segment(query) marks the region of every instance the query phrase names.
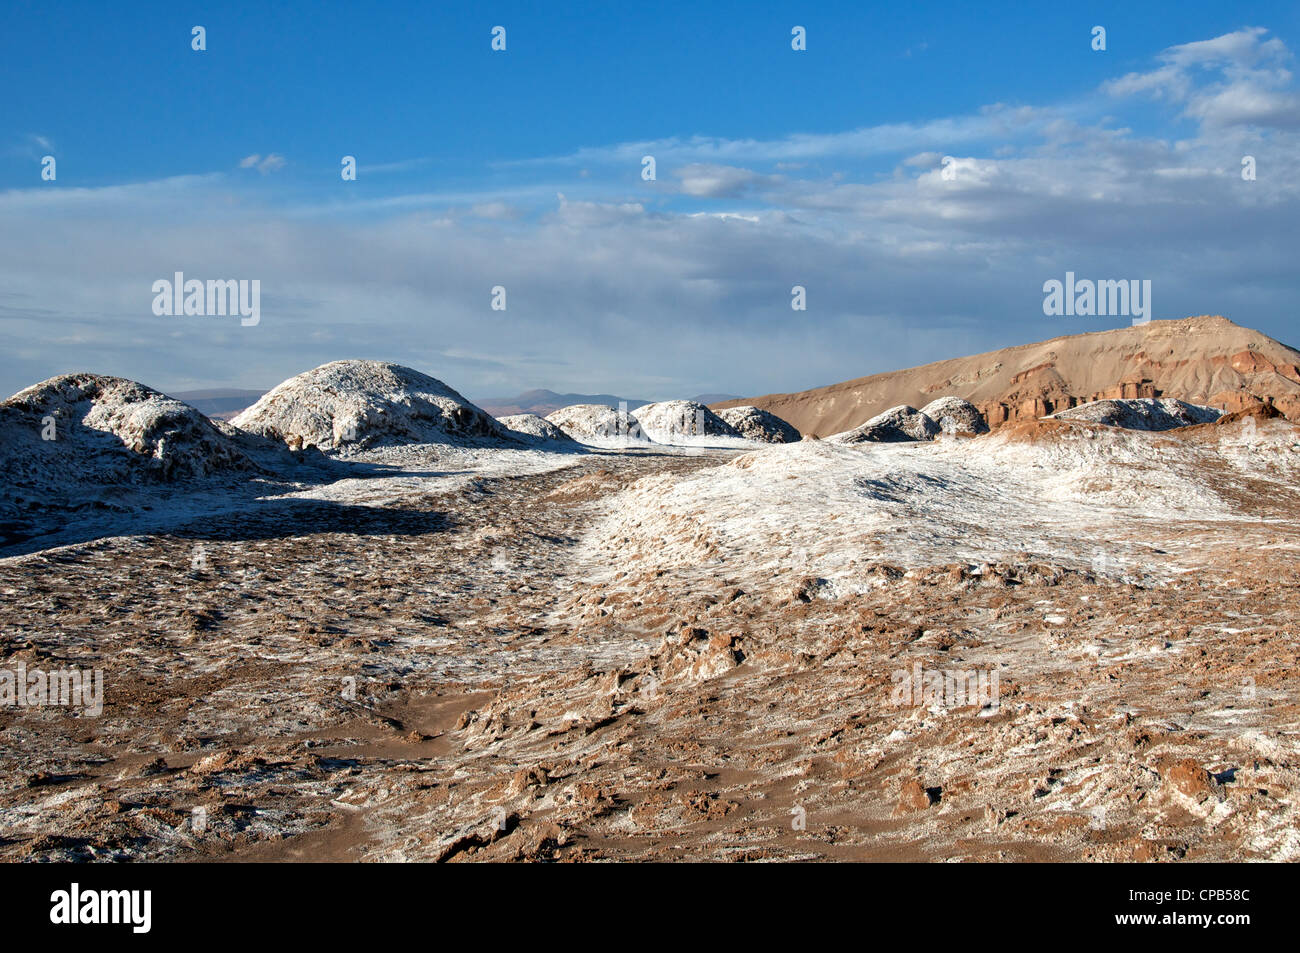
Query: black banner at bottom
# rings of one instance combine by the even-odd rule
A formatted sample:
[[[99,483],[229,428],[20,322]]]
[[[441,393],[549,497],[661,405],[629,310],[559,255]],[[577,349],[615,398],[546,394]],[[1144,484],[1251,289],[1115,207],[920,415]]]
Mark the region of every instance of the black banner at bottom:
[[[1279,929],[1288,870],[1276,865],[827,865],[816,871],[802,865],[655,865],[637,872],[572,864],[568,869],[451,869],[429,865],[16,865],[0,867],[0,901],[11,936],[38,934],[82,940],[113,936],[128,943],[181,939],[192,942],[207,929],[266,940],[372,941],[376,927],[425,920],[432,916],[487,917],[495,938],[514,927],[530,934],[559,917],[580,919],[583,932],[608,924],[617,929],[638,921],[650,929],[662,917],[680,926],[681,902],[695,909],[721,902],[727,913],[729,940],[749,932],[765,934],[781,918],[804,924],[852,919],[856,930],[882,936],[911,922],[921,937],[932,927],[945,936],[977,937],[979,928],[995,927],[999,934],[1089,938],[1134,933],[1149,937],[1197,931],[1212,943],[1232,942],[1260,925]]]

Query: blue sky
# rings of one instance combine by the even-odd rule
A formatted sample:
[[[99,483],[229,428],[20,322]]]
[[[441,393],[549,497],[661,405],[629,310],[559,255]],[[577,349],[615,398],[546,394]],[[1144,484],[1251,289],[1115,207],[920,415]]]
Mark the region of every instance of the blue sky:
[[[392,359],[434,374],[473,398],[539,387],[663,398],[715,391],[749,394],[808,387],[888,369],[1127,321],[1043,316],[1041,283],[1070,270],[1099,278],[1151,278],[1157,318],[1218,312],[1296,345],[1300,130],[1300,4],[1268,4],[768,4],[150,4],[10,3],[0,44],[9,89],[0,106],[0,384],[7,393],[59,372],[87,369],[130,377],[164,389],[267,386],[324,361],[350,356]],[[189,277],[260,279],[263,319],[255,328],[217,317],[155,317],[150,285],[180,269]],[[808,311],[790,311],[791,285],[808,288]],[[357,181],[340,180],[341,156],[357,156]],[[1256,156],[1258,179],[1241,181],[1240,156]],[[507,288],[507,311],[489,309],[492,286]],[[791,27],[807,28],[807,51],[790,50]],[[506,27],[507,51],[490,50],[492,26]],[[57,180],[41,181],[42,156],[56,156]],[[657,180],[641,180],[644,154],[656,156]],[[207,50],[191,50],[193,25],[206,27]],[[1091,50],[1093,26],[1106,27],[1107,50]],[[941,178],[942,156],[955,157],[956,178]]]

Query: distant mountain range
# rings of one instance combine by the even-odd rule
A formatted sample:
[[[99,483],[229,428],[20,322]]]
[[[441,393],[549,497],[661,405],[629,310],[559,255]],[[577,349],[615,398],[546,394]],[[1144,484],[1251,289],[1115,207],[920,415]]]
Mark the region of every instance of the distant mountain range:
[[[175,392],[168,395],[193,407],[208,417],[214,419],[228,420],[253,404],[264,395],[265,391],[241,389],[218,388],[214,389]]]

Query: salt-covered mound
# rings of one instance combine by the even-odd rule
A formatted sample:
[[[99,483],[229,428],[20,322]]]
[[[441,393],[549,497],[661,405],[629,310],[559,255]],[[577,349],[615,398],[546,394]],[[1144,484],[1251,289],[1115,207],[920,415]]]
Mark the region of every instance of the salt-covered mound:
[[[583,443],[633,440],[646,441],[637,417],[627,412],[622,413],[608,406],[599,404],[578,404],[563,408],[548,415],[545,419],[560,429],[571,438]]]
[[[899,442],[932,440],[940,431],[940,427],[933,419],[909,405],[899,405],[879,414],[853,430],[827,438],[837,443],[850,444],[870,442]]]
[[[631,483],[587,538],[594,559],[617,560],[645,576],[685,565],[720,567],[715,574],[745,588],[745,576],[774,593],[771,566],[791,566],[791,574],[816,580],[822,598],[872,590],[880,564],[861,555],[873,551],[902,569],[961,561],[995,561],[1028,552],[1047,563],[1095,568],[1095,554],[1123,552],[1124,573],[1146,573],[1153,561],[1133,534],[1143,525],[1175,526],[1181,520],[1243,520],[1253,525],[1263,512],[1294,513],[1300,497],[1300,426],[1267,418],[1249,429],[1242,419],[1233,427],[1204,426],[1198,434],[1154,434],[1116,428],[1074,426],[1058,421],[1022,421],[966,446],[937,441],[914,444],[908,454],[886,445],[845,446],[828,439],[766,447],[715,467],[677,476],[655,476]],[[1236,530],[1224,530],[1224,545],[1235,545]],[[1223,479],[1226,465],[1244,482]]]
[[[527,438],[573,444],[575,441],[549,420],[535,414],[525,413],[498,417],[498,421],[514,434]]]
[[[121,378],[91,374],[72,374],[52,378],[24,390],[0,404],[0,467],[9,486],[35,485],[46,479],[98,482],[170,481],[254,467],[236,437],[220,429],[195,408],[136,382]]]
[[[985,419],[975,406],[968,401],[952,395],[934,400],[919,411],[935,422],[943,433],[952,434],[964,433],[975,434],[987,433],[989,428]]]
[[[345,360],[328,363],[283,382],[231,421],[235,426],[283,442],[291,448],[314,447],[323,449],[366,448],[383,445],[439,443],[488,440],[513,442],[503,427],[493,418],[440,381],[412,369],[386,362],[362,360]]]
[[[739,438],[739,433],[726,422],[703,404],[687,400],[672,400],[647,404],[637,409],[636,416],[645,435],[656,442],[670,443],[682,438],[703,437],[720,437]]]
[[[162,483],[188,485],[203,478],[224,474],[245,478],[243,473],[262,471],[247,452],[257,438],[220,429],[195,408],[127,379],[90,374],[57,376],[27,389],[0,403],[0,547],[47,532],[68,514],[86,507],[124,506],[133,486],[155,486]]]
[[[771,443],[789,443],[801,441],[801,435],[798,430],[784,420],[772,413],[752,406],[737,406],[717,411],[717,415],[745,439]]]
[[[1216,408],[1193,404],[1170,398],[1102,399],[1053,414],[1050,419],[1074,420],[1097,423],[1132,430],[1163,431],[1196,424],[1212,423],[1222,415]]]

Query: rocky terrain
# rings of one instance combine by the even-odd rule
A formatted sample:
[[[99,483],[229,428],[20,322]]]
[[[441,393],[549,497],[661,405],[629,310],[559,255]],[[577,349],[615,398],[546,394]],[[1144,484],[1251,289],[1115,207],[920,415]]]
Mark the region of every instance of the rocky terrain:
[[[292,456],[282,446],[207,418],[190,406],[133,381],[94,374],[63,375],[23,390],[0,405],[0,548],[54,532],[66,524],[89,526],[120,513],[143,508],[166,509],[170,500],[201,488],[235,489],[272,481],[289,469],[297,470],[299,479],[314,479],[309,462]]]
[[[751,406],[742,405],[718,410],[717,415],[743,438],[770,443],[784,443],[795,442],[801,439],[801,435],[794,427],[775,415]]]
[[[590,445],[615,447],[633,443],[648,442],[635,415],[625,410],[619,410],[600,404],[580,404],[560,409],[548,415],[545,419],[573,439]]]
[[[925,441],[933,439],[941,430],[939,424],[927,415],[908,405],[900,405],[875,416],[860,426],[843,434],[833,435],[830,439],[843,443]]]
[[[1148,427],[1155,416],[1199,413],[1151,402],[1002,426],[987,434],[953,393],[880,419],[902,439],[772,441],[715,435],[703,442],[608,441],[609,408],[564,408],[548,421],[572,439],[561,442],[535,419],[494,422],[436,379],[393,365],[341,361],[285,382],[243,417],[258,433],[219,427],[143,386],[113,379],[56,379],[0,405],[11,422],[0,464],[30,482],[0,497],[13,506],[48,466],[67,474],[97,459],[127,487],[167,492],[152,503],[133,495],[97,516],[29,511],[29,535],[0,545],[0,671],[102,670],[103,713],[49,705],[0,706],[0,857],[9,860],[1300,860],[1300,709],[1293,677],[1300,659],[1300,428],[1264,406],[1166,430]],[[69,428],[42,442],[41,420],[62,407]]]
[[[615,409],[624,403],[631,412],[651,402],[646,400],[607,394],[560,393],[544,389],[535,389],[510,397],[491,397],[475,400],[477,405],[497,417],[530,414],[543,417],[563,408],[580,404],[600,404]],[[701,394],[689,399],[693,402],[706,404],[735,399],[735,394]]]
[[[983,415],[970,402],[954,396],[946,396],[932,401],[921,409],[920,413],[935,422],[939,432],[947,434],[962,434],[977,435],[989,432],[989,428]]]
[[[551,422],[534,414],[526,413],[499,417],[498,421],[510,431],[512,436],[520,435],[542,441],[547,441],[571,445],[576,445],[576,441]]]
[[[851,430],[900,403],[921,407],[937,397],[954,396],[972,402],[991,428],[1024,420],[1032,420],[1096,400],[1169,397],[1230,412],[1268,404],[1293,420],[1300,419],[1300,351],[1218,316],[1201,316],[1063,337],[876,375],[796,393],[768,395],[712,404],[714,410],[746,404],[774,412],[803,433],[823,437]]]
[[[283,382],[230,422],[238,428],[283,442],[291,449],[314,447],[321,449],[363,448],[392,443],[437,443],[458,439],[510,440],[508,434],[495,419],[438,380],[406,367],[378,361],[335,361]]]
[[[633,411],[649,402],[634,398],[625,398],[610,394],[593,394],[559,393],[544,389],[534,389],[512,397],[491,397],[476,401],[477,405],[497,417],[527,415],[544,417],[558,410],[581,404],[599,404],[615,409],[624,404]]]
[[[642,432],[653,441],[661,443],[675,443],[690,442],[690,438],[705,437],[718,437],[737,438],[741,436],[733,427],[704,405],[693,401],[675,400],[648,404],[637,409],[636,416]]]
[[[1218,409],[1191,404],[1173,398],[1147,399],[1105,400],[1087,403],[1050,416],[1055,419],[1090,421],[1128,429],[1161,431],[1215,421],[1223,414]]]
[[[12,480],[23,480],[19,473],[25,462],[43,464],[40,489],[47,492],[53,484],[85,480],[167,480],[206,476],[229,470],[246,470],[254,466],[236,436],[187,405],[133,381],[93,374],[55,377],[18,393],[0,404],[1,432],[6,443],[0,458]]]

